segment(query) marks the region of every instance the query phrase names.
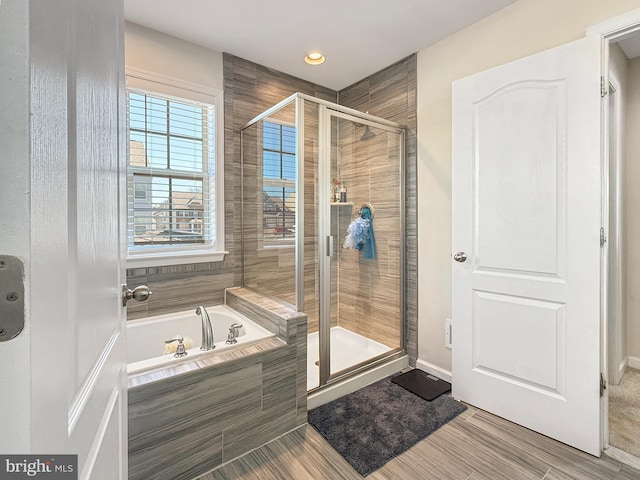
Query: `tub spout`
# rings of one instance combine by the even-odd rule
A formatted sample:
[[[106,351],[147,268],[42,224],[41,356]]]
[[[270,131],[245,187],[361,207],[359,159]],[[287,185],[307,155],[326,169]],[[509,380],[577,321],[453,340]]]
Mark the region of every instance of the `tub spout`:
[[[215,348],[214,341],[213,331],[211,323],[210,318],[204,306],[198,306],[195,312],[196,314],[201,316],[202,330],[202,341],[200,349],[203,350],[211,350]]]

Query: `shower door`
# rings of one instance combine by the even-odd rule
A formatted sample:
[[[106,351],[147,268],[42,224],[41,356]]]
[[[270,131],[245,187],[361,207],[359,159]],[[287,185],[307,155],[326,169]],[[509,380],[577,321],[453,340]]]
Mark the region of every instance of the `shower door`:
[[[339,378],[387,359],[403,350],[403,194],[402,189],[404,130],[378,122],[368,115],[355,116],[321,104],[318,109],[318,154],[313,211],[305,207],[305,212],[312,215],[317,236],[318,287],[318,372],[310,376],[309,388],[321,387]],[[350,224],[362,214],[363,207],[374,216],[369,225],[370,238],[357,249],[343,248]],[[334,197],[337,182],[342,194]]]

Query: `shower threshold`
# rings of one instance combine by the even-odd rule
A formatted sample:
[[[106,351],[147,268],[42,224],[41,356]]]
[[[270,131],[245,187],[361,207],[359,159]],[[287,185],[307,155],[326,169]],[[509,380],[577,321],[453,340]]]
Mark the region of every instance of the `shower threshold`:
[[[331,328],[331,348],[330,357],[332,374],[346,369],[359,364],[377,356],[391,351],[392,349],[380,343],[353,332],[342,327],[337,326]],[[307,358],[307,390],[311,390],[319,385],[319,362],[318,331],[308,335]]]

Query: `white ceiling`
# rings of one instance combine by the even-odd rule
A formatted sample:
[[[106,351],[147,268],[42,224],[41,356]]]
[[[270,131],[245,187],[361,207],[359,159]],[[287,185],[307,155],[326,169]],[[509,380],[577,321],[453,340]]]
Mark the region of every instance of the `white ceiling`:
[[[626,55],[630,59],[636,58],[636,57],[640,56],[640,35],[635,35],[628,38],[621,40],[619,44]]]
[[[125,16],[127,20],[221,52],[225,52],[292,75],[335,90],[340,90],[401,59],[430,45],[516,1],[512,0],[324,0],[312,2],[308,0],[125,0]],[[316,50],[320,51],[328,58],[323,65],[314,67],[306,64],[303,59],[306,54]]]

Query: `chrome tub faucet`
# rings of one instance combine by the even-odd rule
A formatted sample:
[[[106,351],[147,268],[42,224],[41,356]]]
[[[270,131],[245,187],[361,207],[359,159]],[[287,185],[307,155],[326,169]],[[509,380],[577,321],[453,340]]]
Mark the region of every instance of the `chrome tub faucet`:
[[[202,341],[201,345],[200,350],[211,350],[215,348],[214,341],[213,331],[211,323],[210,318],[204,306],[198,306],[195,312],[196,314],[201,316],[202,330]]]

